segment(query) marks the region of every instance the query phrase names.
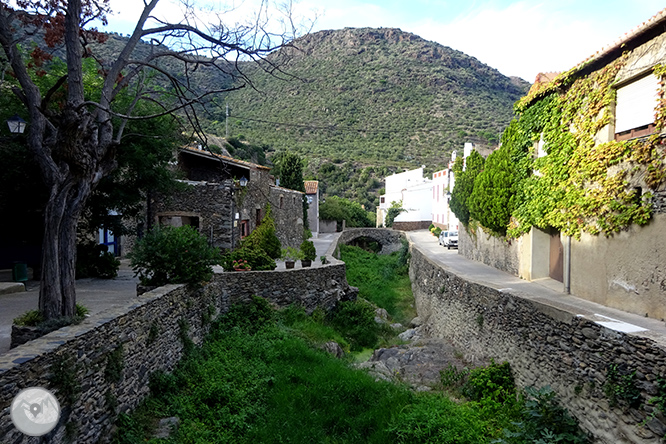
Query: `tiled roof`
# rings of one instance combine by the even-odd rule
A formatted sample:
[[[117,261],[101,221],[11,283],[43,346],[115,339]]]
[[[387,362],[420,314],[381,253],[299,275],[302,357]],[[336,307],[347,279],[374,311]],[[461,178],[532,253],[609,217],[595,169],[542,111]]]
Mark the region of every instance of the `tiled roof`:
[[[318,181],[304,181],[305,189],[306,194],[316,194],[318,190]]]
[[[612,43],[604,47],[576,66],[581,70],[584,66],[601,59],[614,51],[622,49],[633,40],[654,29],[663,25],[666,21],[666,8],[660,11],[649,19],[630,31],[621,36]]]
[[[567,79],[587,70],[595,70],[608,63],[615,58],[620,56],[623,51],[630,50],[640,45],[656,33],[660,34],[666,32],[663,27],[666,23],[666,7],[643,23],[620,37],[566,72],[556,75],[554,79],[550,79],[550,73],[545,74],[545,79],[540,73],[527,95],[518,102],[518,108],[524,108],[544,94],[548,93],[562,85],[567,83]],[[547,80],[546,82],[539,80]]]
[[[221,159],[227,162],[250,168],[268,170],[270,170],[270,168],[262,165],[256,164],[227,156],[222,155],[213,153],[209,151],[197,148],[190,146],[181,148],[181,151],[190,152],[209,157],[212,159],[217,158]]]
[[[288,192],[300,194],[304,194],[304,193],[300,191],[282,187],[277,185],[270,185],[270,187],[278,190],[282,190]]]

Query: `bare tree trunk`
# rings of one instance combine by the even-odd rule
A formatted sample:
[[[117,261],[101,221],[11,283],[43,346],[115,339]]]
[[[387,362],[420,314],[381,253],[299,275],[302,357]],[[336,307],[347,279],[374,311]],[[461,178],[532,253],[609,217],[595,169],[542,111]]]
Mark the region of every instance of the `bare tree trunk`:
[[[75,289],[76,247],[78,221],[85,204],[92,191],[90,182],[84,179],[69,178],[65,184],[56,185],[52,189],[52,193],[46,208],[42,260],[42,279],[40,288],[39,307],[40,311],[46,319],[74,315],[76,302]]]

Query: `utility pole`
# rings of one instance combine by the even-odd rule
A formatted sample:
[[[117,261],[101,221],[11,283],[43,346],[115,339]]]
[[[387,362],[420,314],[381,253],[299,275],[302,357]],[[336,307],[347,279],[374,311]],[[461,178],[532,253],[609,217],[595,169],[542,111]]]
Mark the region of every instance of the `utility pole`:
[[[228,124],[229,110],[229,106],[227,102],[226,106],[226,110],[225,125],[225,139],[229,140],[228,139]]]

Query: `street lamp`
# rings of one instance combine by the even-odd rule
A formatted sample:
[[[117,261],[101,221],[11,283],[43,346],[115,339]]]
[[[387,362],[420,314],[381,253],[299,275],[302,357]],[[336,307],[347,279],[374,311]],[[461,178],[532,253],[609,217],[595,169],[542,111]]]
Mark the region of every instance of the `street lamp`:
[[[241,187],[243,187],[247,186],[248,182],[248,179],[244,176],[243,176],[239,179],[239,183]]]
[[[10,133],[15,134],[20,134],[24,133],[27,124],[28,123],[16,114],[6,121],[8,125]]]

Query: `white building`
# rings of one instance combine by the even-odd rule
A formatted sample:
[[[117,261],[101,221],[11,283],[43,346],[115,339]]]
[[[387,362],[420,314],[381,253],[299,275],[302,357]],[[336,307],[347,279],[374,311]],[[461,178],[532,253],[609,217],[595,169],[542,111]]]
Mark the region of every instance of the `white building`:
[[[444,230],[454,229],[458,229],[459,222],[455,215],[451,210],[449,204],[451,197],[451,193],[454,186],[454,175],[452,169],[453,159],[445,170],[438,171],[433,174],[432,189],[432,212],[431,216],[432,224]]]
[[[396,217],[394,222],[398,223],[394,228],[407,230],[411,229],[428,228],[432,215],[432,180],[423,177],[424,167],[392,175],[385,178],[385,194],[380,196],[380,204],[377,210],[377,226],[383,226],[387,212],[393,202],[401,203],[402,208],[406,210]]]

